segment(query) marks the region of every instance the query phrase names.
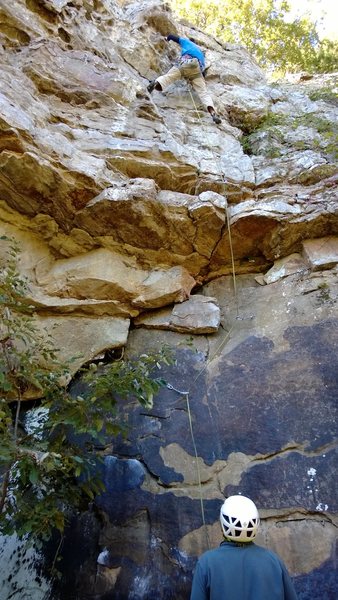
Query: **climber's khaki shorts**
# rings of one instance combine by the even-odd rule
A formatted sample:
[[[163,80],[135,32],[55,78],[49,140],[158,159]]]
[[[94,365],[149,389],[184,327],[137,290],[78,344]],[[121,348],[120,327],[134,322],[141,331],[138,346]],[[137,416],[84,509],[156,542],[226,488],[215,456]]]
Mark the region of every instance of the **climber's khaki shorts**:
[[[204,79],[201,73],[198,60],[195,58],[180,61],[180,64],[171,68],[168,73],[157,78],[157,80],[160,84],[163,91],[170,86],[170,85],[178,80],[183,78],[189,81],[195,91],[198,95],[202,103],[206,108],[210,107],[214,108],[213,100],[208,92]]]

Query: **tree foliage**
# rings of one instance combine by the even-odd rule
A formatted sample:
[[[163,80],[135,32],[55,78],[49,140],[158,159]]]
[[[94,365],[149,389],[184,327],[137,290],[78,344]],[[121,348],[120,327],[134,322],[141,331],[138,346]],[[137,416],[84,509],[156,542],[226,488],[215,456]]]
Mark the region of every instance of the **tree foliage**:
[[[103,488],[100,476],[98,446],[122,430],[116,414],[116,398],[135,398],[148,409],[152,406],[153,397],[166,382],[160,377],[154,376],[164,363],[169,364],[172,360],[170,350],[165,348],[151,354],[144,354],[134,360],[116,362],[98,367],[94,363],[85,375],[88,391],[85,398],[81,396],[73,397],[62,383],[68,371],[67,365],[60,364],[51,338],[40,333],[35,324],[33,310],[26,300],[27,282],[18,274],[17,265],[19,249],[15,241],[2,237],[2,243],[7,245],[6,259],[0,269],[0,486],[0,532],[4,534],[16,533],[20,537],[27,536],[35,541],[48,539],[55,529],[63,532],[70,509],[85,507]],[[32,426],[25,425],[24,397],[32,386],[41,398]],[[41,368],[41,358],[53,368]]]
[[[208,0],[172,0],[171,4],[179,17],[189,20],[200,28],[222,41],[244,45],[255,58],[262,68],[269,71],[277,71],[281,73],[305,70],[312,72],[330,72],[338,69],[338,43],[327,40],[320,41],[315,23],[306,16],[290,20],[290,4],[285,0],[277,3],[276,0]]]

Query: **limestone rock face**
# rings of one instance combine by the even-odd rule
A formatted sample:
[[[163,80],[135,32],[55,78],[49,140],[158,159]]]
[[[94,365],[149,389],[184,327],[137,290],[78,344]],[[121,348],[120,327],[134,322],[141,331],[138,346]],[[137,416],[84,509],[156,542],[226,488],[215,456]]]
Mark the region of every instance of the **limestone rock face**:
[[[179,266],[166,270],[154,270],[150,273],[137,268],[133,259],[123,258],[119,255],[106,249],[97,249],[85,255],[57,261],[53,264],[40,263],[35,270],[37,284],[45,290],[46,295],[83,300],[87,298],[98,300],[111,300],[120,301],[122,306],[138,307],[146,306],[153,308],[175,301],[179,302],[188,298],[191,290],[194,285],[194,280],[185,269]]]
[[[169,385],[156,399],[152,410],[145,413],[133,402],[119,409],[130,424],[127,440],[112,440],[112,449],[105,458],[106,492],[97,499],[97,506],[106,519],[93,540],[98,566],[80,551],[85,543],[88,521],[84,520],[72,531],[72,544],[78,554],[75,570],[85,566],[86,577],[78,584],[81,591],[91,586],[93,596],[114,591],[118,598],[128,597],[131,581],[145,584],[148,598],[156,598],[156,582],[160,581],[163,598],[170,598],[174,586],[176,598],[189,598],[190,578],[186,576],[201,552],[220,543],[219,508],[225,496],[241,493],[250,497],[259,505],[262,521],[257,543],[275,550],[287,564],[300,597],[320,600],[325,579],[329,597],[336,588],[334,564],[337,517],[337,502],[334,476],[336,464],[337,323],[338,276],[336,267],[326,271],[294,272],[259,287],[254,274],[237,276],[237,311],[231,277],[218,278],[205,286],[204,293],[216,299],[221,311],[222,326],[217,334],[194,337],[192,348],[184,342],[182,334],[160,330],[170,316],[161,314],[150,317],[146,326],[158,327],[156,338],[159,344],[167,343],[176,348],[176,364],[162,372]],[[130,332],[127,352],[134,355],[153,345],[154,330],[138,328]],[[121,569],[115,584],[110,583],[117,567]],[[73,563],[67,577],[69,582],[75,567]],[[201,511],[202,499],[205,525]],[[190,418],[194,436],[190,432]]]
[[[272,87],[244,49],[229,45],[225,47],[201,32],[194,31],[194,36],[205,50],[209,67],[207,82],[223,120],[217,128],[182,81],[163,94],[146,92],[147,80],[165,72],[178,52],[162,37],[172,30],[188,36],[190,29],[175,22],[166,4],[155,2],[134,3],[100,2],[95,6],[66,2],[44,2],[40,10],[32,10],[19,0],[3,7],[4,41],[0,58],[2,74],[0,103],[2,137],[0,199],[14,210],[13,221],[18,213],[30,216],[29,227],[40,234],[57,257],[78,255],[96,247],[117,247],[120,253],[137,255],[153,269],[160,263],[167,266],[184,265],[195,275],[204,279],[229,272],[230,252],[223,211],[226,200],[229,204],[228,216],[238,241],[234,247],[236,266],[247,273],[246,254],[255,255],[260,269],[270,261],[295,251],[304,238],[329,235],[337,231],[336,198],[335,192],[337,169],[333,150],[336,139],[336,113],[333,104],[314,100],[291,84]],[[210,196],[211,191],[221,192],[223,200]],[[284,242],[281,247],[273,242],[281,236]]]
[[[94,358],[111,348],[117,348],[124,347],[127,341],[130,321],[126,318],[108,317],[101,317],[99,322],[97,318],[85,317],[80,318],[76,316],[70,315],[61,320],[57,317],[39,316],[36,322],[38,328],[42,331],[52,332],[56,347],[59,351],[60,358],[68,363],[70,367],[70,376],[76,373],[84,363],[88,363]]]
[[[308,240],[303,243],[304,254],[306,259],[314,271],[315,270],[319,270],[335,266],[338,262],[338,237],[328,237],[326,238],[321,238],[317,240]]]
[[[338,258],[337,73],[271,85],[245,49],[218,41],[184,23],[177,23],[167,3],[156,0],[137,2],[118,0],[0,0],[0,234],[16,238],[22,249],[18,267],[29,283],[28,299],[35,307],[37,324],[53,335],[62,359],[78,356],[71,373],[107,350],[123,346],[127,357],[167,343],[175,348],[177,363],[162,373],[172,387],[162,390],[152,410],[145,413],[131,401],[120,405],[121,418],[130,424],[126,439],[107,440],[104,475],[107,491],[95,501],[102,520],[93,513],[84,514],[72,527],[65,542],[60,598],[156,598],[184,600],[189,597],[192,570],[198,554],[219,541],[218,511],[224,495],[241,492],[256,500],[263,520],[259,542],[280,552],[294,577],[301,600],[324,600],[338,596],[333,576],[336,517],[335,477],[337,372],[337,270]],[[185,80],[149,96],[147,82],[168,70],[178,55],[178,47],[163,38],[169,33],[193,37],[205,52],[208,69],[206,82],[223,122],[216,127]],[[9,595],[14,593],[19,571],[11,583],[3,576]],[[0,240],[0,264],[6,263],[6,241]],[[203,499],[205,524],[199,511]]]
[[[285,258],[277,260],[274,265],[263,277],[263,281],[268,284],[273,283],[279,279],[298,272],[304,272],[307,270],[307,266],[299,253],[294,253]]]
[[[165,329],[196,334],[203,334],[217,332],[220,324],[220,311],[216,299],[197,294],[191,296],[189,300],[180,304],[175,305],[173,309],[163,309],[160,311],[155,311],[149,315],[141,316],[134,320],[135,326],[144,326],[148,328],[161,329]]]

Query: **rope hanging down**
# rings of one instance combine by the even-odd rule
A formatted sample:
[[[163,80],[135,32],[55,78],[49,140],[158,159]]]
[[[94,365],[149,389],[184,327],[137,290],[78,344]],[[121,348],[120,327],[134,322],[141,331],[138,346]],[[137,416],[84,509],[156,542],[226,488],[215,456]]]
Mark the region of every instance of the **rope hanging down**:
[[[190,389],[186,391],[179,390],[172,385],[168,383],[167,388],[185,397],[191,437],[195,457],[197,478],[199,491],[201,512],[202,522],[206,537],[207,547],[210,548],[210,542],[209,535],[205,519],[205,513],[204,509],[202,485],[200,467],[199,463],[200,459],[198,455],[194,433],[192,419],[189,396],[190,390],[197,380],[208,367],[211,361],[216,357],[223,347],[234,328],[234,324],[233,324],[211,357],[209,357],[202,369],[199,370],[196,376],[192,381],[189,387]],[[239,319],[239,311],[236,278],[235,265],[231,233],[230,222],[230,218],[227,200],[225,197],[225,216],[227,224],[228,235],[231,259],[234,296],[236,311],[236,319]],[[189,85],[189,92],[198,118],[203,128],[203,123],[200,117],[198,110]],[[222,173],[222,167],[219,159],[212,150],[216,162],[218,162],[220,173]],[[225,184],[224,174],[222,174],[222,180]]]
[[[196,470],[199,493],[199,496],[201,511],[202,524],[204,528],[208,550],[211,548],[209,535],[206,523],[203,499],[203,495],[201,475],[199,463],[200,458],[198,454],[193,427],[189,395],[191,389],[197,380],[208,367],[211,361],[218,355],[234,328],[233,324],[224,338],[216,349],[214,353],[206,362],[202,369],[200,369],[190,385],[190,389],[186,391],[179,390],[169,383],[168,382],[166,388],[185,397],[191,438],[193,447],[196,464]]]
[[[185,397],[186,401],[190,432],[194,451],[196,463],[196,467],[198,483],[200,500],[201,513],[203,526],[205,531],[207,544],[208,548],[210,548],[210,541],[208,531],[206,525],[204,509],[202,488],[201,473],[200,474],[199,459],[194,434],[192,422],[192,418],[190,406],[189,395],[189,391],[182,391],[175,388],[171,384],[167,384],[167,388]]]
[[[239,312],[238,299],[236,277],[234,257],[232,241],[230,225],[230,217],[227,199],[224,197],[225,203],[225,217],[227,224],[230,251],[232,270],[233,283],[235,304],[236,308],[236,318],[240,317],[239,316]],[[204,126],[197,107],[191,90],[191,86],[188,84],[189,93],[203,131]],[[222,183],[225,184],[225,180],[224,175],[222,171],[222,167],[219,156],[218,158],[212,148],[211,149],[215,162],[218,163],[219,171],[221,175],[222,179]]]

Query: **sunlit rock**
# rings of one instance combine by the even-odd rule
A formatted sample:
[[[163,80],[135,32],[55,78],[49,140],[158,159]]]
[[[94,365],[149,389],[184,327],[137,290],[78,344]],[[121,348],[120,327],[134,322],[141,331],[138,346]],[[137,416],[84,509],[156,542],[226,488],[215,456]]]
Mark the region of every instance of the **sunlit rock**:
[[[308,268],[301,255],[296,253],[282,259],[277,260],[274,264],[272,268],[265,274],[263,278],[265,283],[268,284],[273,283],[279,279],[286,277],[295,273],[304,273]]]
[[[324,238],[320,238],[316,240],[307,240],[303,242],[303,254],[305,259],[313,270],[317,270],[329,268],[335,266],[338,262],[338,238],[331,236]]]
[[[220,541],[218,516],[221,500],[232,492],[248,494],[258,503],[263,523],[259,542],[279,551],[294,576],[299,595],[304,600],[323,600],[323,593],[337,597],[332,545],[337,511],[335,481],[337,314],[337,259],[338,203],[336,74],[295,77],[272,85],[244,47],[220,42],[185,22],[177,22],[167,3],[154,0],[132,2],[121,0],[12,0],[1,5],[0,88],[0,234],[15,238],[22,248],[17,265],[28,284],[27,300],[33,305],[39,326],[52,334],[61,360],[73,359],[71,373],[107,351],[123,347],[127,358],[167,344],[175,349],[176,363],[162,368],[163,386],[150,412],[129,399],[118,404],[118,417],[128,425],[125,437],[108,439],[103,474],[108,489],[95,500],[95,509],[72,521],[62,548],[61,597],[139,598],[187,600],[197,554]],[[186,82],[178,82],[163,93],[147,94],[148,81],[167,71],[178,56],[178,47],[164,40],[168,32],[195,39],[206,53],[206,83],[223,122],[216,126]],[[4,556],[3,590],[8,594],[45,595],[49,585],[21,560]],[[5,264],[7,242],[0,240],[0,262]],[[72,393],[83,383],[77,378],[70,383]]]
[[[142,326],[151,329],[165,329],[196,334],[203,334],[216,332],[220,324],[220,311],[214,298],[212,298],[196,294],[191,296],[188,300],[180,304],[175,305],[173,309],[165,309],[140,316],[134,320],[136,326]]]

